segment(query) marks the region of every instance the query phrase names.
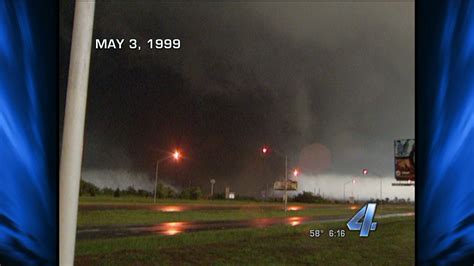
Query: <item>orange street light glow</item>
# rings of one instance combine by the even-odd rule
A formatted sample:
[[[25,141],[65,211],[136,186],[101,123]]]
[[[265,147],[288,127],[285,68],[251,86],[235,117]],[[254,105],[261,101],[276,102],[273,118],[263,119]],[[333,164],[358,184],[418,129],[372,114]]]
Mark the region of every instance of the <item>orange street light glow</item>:
[[[296,226],[300,224],[302,222],[298,221],[292,221],[291,224],[291,226]]]
[[[181,222],[170,222],[168,223],[164,223],[163,225],[165,230],[162,233],[162,234],[167,235],[175,235],[183,232],[185,223]]]
[[[289,206],[288,209],[290,211],[298,211],[303,209],[302,206]]]
[[[183,211],[183,208],[180,206],[165,206],[161,208],[160,207],[160,211],[165,212],[179,212]]]
[[[180,158],[181,154],[176,150],[173,154],[174,159],[177,160]]]
[[[301,224],[302,222],[302,218],[300,217],[289,217],[288,221],[291,226],[296,226]]]

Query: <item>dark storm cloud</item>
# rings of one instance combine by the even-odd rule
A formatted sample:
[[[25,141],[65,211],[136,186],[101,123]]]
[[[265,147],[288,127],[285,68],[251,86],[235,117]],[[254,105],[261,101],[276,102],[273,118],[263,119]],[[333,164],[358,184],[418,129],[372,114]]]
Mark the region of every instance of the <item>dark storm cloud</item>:
[[[176,180],[192,180],[205,185],[208,177],[215,177],[220,185],[230,184],[239,193],[254,194],[277,176],[275,171],[263,178],[258,146],[264,142],[288,153],[293,164],[297,164],[299,153],[305,146],[318,142],[328,147],[332,154],[331,172],[337,174],[355,174],[362,166],[377,169],[385,175],[393,172],[392,139],[414,137],[414,3],[289,3],[164,3],[98,2],[96,9],[94,38],[135,38],[144,41],[150,38],[180,38],[183,46],[177,51],[151,51],[145,48],[140,52],[126,50],[114,51],[93,51],[89,92],[85,151],[84,158],[86,168],[121,168],[152,173],[157,148],[166,149],[179,145],[188,153],[188,160],[180,166],[166,165],[163,173]],[[61,80],[64,90],[67,71],[68,46],[70,41],[71,6],[63,6],[61,26]],[[271,158],[266,166],[279,169],[282,160]]]

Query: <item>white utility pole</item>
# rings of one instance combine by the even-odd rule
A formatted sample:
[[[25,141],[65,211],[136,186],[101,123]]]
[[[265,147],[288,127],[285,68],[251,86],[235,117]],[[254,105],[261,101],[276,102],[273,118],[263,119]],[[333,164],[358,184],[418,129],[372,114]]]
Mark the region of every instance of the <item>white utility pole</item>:
[[[90,59],[94,16],[95,0],[87,1],[76,1],[75,8],[68,81],[61,152],[60,170],[59,227],[59,265],[73,265],[76,235],[77,217],[82,161],[84,128],[85,120]]]

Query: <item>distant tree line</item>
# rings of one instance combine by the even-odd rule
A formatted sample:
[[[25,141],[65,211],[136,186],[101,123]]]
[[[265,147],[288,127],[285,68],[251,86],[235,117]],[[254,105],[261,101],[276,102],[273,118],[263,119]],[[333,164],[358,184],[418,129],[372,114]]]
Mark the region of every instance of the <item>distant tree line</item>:
[[[203,194],[201,188],[198,186],[190,186],[192,187],[184,188],[179,195],[179,198],[184,199],[190,199],[194,200],[201,199],[203,198]]]
[[[114,189],[107,187],[102,188],[102,189],[91,183],[83,180],[81,180],[80,184],[80,188],[79,195],[82,196],[89,195],[87,196],[106,195],[115,197],[119,197],[122,195],[135,195],[139,196],[148,197],[153,196],[151,192],[141,189],[136,189],[132,186],[130,186],[126,189],[121,190],[117,187],[118,188]]]
[[[153,192],[148,191],[141,189],[136,189],[132,186],[130,186],[126,189],[119,189],[118,187],[114,189],[108,187],[100,188],[89,182],[81,180],[80,185],[80,196],[91,196],[102,195],[114,197],[118,197],[131,195],[148,198],[149,197],[153,198]],[[202,190],[199,186],[192,186],[185,188],[179,192],[169,186],[159,183],[157,185],[157,192],[156,197],[159,199],[183,199],[196,200],[205,198],[215,200],[225,200],[225,193],[217,193],[210,197],[204,197]],[[323,198],[320,194],[314,194],[311,192],[304,191],[293,197],[289,197],[289,202],[314,203],[349,203],[341,200]],[[412,203],[411,198],[405,199],[396,197],[393,199],[385,198],[382,202],[387,203]],[[260,201],[254,197],[236,195],[236,200]],[[265,201],[281,201],[281,197],[266,198]],[[378,199],[370,199],[371,202],[381,202]]]
[[[103,195],[108,196],[119,197],[129,195],[139,196],[144,197],[153,197],[153,192],[148,191],[141,189],[136,189],[132,186],[130,186],[126,189],[119,189],[118,187],[115,189],[107,187],[100,188],[93,184],[87,181],[81,180],[80,185],[80,189],[79,196],[90,196]],[[166,198],[175,199],[177,198],[182,199],[189,199],[194,200],[203,198],[203,194],[201,188],[198,186],[192,186],[184,189],[179,193],[172,188],[161,183],[158,183],[156,189],[156,197],[159,199],[168,199]]]
[[[320,195],[316,195],[311,192],[303,191],[303,192],[298,194],[290,200],[295,202],[310,203],[327,203],[331,202],[329,200],[324,198]]]

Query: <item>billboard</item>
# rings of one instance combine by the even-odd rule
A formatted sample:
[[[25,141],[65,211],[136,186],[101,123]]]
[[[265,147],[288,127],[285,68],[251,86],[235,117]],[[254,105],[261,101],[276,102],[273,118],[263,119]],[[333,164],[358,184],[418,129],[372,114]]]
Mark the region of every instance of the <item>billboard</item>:
[[[400,139],[400,140],[394,140],[395,169],[395,179],[399,181],[415,181],[415,139]]]
[[[274,190],[285,190],[285,181],[275,181],[274,186]],[[288,180],[287,190],[290,191],[297,190],[297,181]]]

